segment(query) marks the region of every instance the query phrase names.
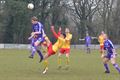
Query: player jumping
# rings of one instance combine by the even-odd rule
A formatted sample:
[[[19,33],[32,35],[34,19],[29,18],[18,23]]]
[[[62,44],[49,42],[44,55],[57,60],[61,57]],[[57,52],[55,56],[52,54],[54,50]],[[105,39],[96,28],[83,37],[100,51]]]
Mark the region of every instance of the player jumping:
[[[65,37],[67,36],[63,33],[59,35],[55,32],[54,27],[55,26],[51,26],[51,30],[54,35],[57,39],[57,41],[53,46],[49,39],[45,39],[47,43],[48,51],[46,55],[44,56],[44,60],[45,60],[52,55],[54,55],[62,46],[65,42]]]
[[[32,42],[31,44],[32,46],[31,52],[32,51],[30,56],[29,57],[29,58],[33,58],[36,51],[38,53],[40,58],[40,63],[42,61],[43,57],[42,53],[41,52],[38,48],[38,47],[40,44],[41,43],[45,40],[44,39],[45,34],[43,29],[43,25],[39,22],[38,23],[38,19],[36,17],[32,17],[31,20],[32,25],[33,23],[32,27],[32,31],[31,35],[28,39],[30,40],[31,38]]]

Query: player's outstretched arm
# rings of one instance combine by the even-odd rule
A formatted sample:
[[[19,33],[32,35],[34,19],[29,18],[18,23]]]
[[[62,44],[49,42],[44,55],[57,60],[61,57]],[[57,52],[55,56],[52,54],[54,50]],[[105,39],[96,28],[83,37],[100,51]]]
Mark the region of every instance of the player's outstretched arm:
[[[79,38],[80,41],[84,41],[86,39],[81,39]]]
[[[99,39],[96,37],[90,37],[93,39]]]
[[[35,34],[32,32],[30,37],[27,39],[30,40],[33,38]]]
[[[55,32],[54,27],[55,26],[51,26],[51,30],[54,36],[57,38],[59,37],[57,33]]]
[[[59,26],[58,36],[60,36],[62,28],[60,27]]]

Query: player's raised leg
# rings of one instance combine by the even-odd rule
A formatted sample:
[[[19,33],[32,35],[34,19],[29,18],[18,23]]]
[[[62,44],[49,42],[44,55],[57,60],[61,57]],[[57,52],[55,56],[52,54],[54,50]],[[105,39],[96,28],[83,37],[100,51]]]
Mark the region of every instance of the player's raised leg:
[[[31,41],[31,46],[30,50],[31,48],[30,52],[31,50],[31,56],[30,54],[29,58],[34,58],[34,55],[36,51],[36,47],[34,46],[35,38],[32,38]]]
[[[44,36],[45,34],[43,29],[43,25],[39,22],[37,17],[32,17],[31,20],[32,25],[33,23],[32,28],[32,32],[30,37],[29,38],[29,39],[33,38],[37,39],[36,40],[33,44],[36,50],[40,57],[40,63],[43,59],[43,56],[41,52],[38,48],[38,47],[44,40]]]
[[[45,54],[47,53],[47,48],[46,39],[41,45],[42,52]],[[45,59],[43,63],[44,67],[43,74],[47,74],[46,73],[48,69],[48,60],[46,58],[46,61]],[[47,37],[47,36],[46,35],[46,37]]]
[[[34,58],[34,55],[36,51],[35,47],[32,47],[31,50],[31,56],[30,54],[29,58]]]
[[[44,69],[43,74],[47,74],[46,73],[48,69],[48,60],[45,60],[44,63]]]
[[[111,62],[117,71],[120,73],[120,68],[116,62],[116,58],[115,60],[116,56],[117,55],[113,55],[111,59]]]

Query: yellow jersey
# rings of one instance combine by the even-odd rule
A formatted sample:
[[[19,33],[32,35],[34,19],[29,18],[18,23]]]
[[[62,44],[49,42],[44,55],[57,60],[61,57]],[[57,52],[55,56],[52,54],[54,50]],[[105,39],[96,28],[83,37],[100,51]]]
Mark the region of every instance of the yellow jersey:
[[[57,41],[52,47],[53,51],[56,52],[62,47],[65,42],[65,39],[64,39],[60,37],[58,37]]]
[[[104,35],[100,35],[98,40],[99,40],[100,45],[104,45]]]
[[[70,48],[70,43],[72,38],[72,34],[68,33],[66,35],[64,46],[63,44],[62,48]]]

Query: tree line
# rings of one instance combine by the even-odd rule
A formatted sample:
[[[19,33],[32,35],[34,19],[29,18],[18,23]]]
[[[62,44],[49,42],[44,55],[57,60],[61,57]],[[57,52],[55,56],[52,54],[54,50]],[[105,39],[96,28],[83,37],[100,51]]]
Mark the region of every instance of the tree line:
[[[55,40],[52,35],[50,29],[50,25],[55,25],[56,32],[58,29],[58,27],[62,27],[63,29],[62,31],[64,32],[65,27],[69,27],[73,35],[72,44],[76,44],[80,43],[79,38],[84,38],[85,36],[86,31],[91,35],[89,36],[93,36],[97,37],[103,29],[109,36],[111,40],[112,39],[114,43],[118,44],[120,43],[120,39],[119,34],[120,36],[120,1],[118,0],[1,0],[0,3],[0,43],[29,43],[28,39],[26,39],[30,36],[31,30],[31,25],[32,25],[30,20],[32,16],[37,16],[42,24],[44,25],[44,28],[46,33],[50,39],[50,40],[54,42]],[[28,9],[27,7],[28,3],[33,3],[35,7],[34,8],[33,10]],[[98,43],[96,40],[95,43]]]

